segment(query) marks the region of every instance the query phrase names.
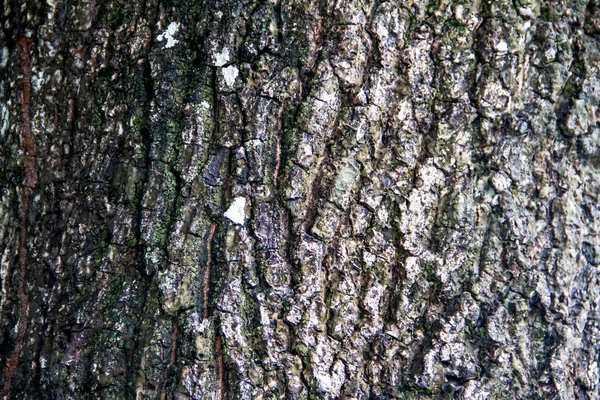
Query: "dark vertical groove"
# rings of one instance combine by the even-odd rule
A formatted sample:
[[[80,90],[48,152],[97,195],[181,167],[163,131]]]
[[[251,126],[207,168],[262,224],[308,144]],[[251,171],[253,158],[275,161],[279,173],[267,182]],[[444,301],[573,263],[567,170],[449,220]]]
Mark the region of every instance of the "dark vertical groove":
[[[173,330],[171,340],[170,359],[169,363],[163,372],[163,381],[161,393],[161,400],[167,400],[167,393],[169,377],[169,370],[175,365],[177,357],[177,338],[179,330],[179,315],[173,316]]]
[[[28,327],[28,315],[29,297],[25,287],[27,274],[28,253],[27,242],[27,221],[30,199],[38,184],[38,175],[35,164],[35,158],[37,149],[34,137],[31,131],[30,105],[31,101],[31,66],[30,53],[33,48],[33,40],[24,36],[18,40],[20,64],[23,75],[23,90],[21,102],[22,110],[22,137],[24,149],[23,164],[25,179],[21,189],[21,207],[19,213],[19,222],[20,226],[18,256],[19,263],[18,294],[20,305],[20,316],[17,337],[11,358],[7,362],[4,371],[4,386],[1,392],[0,396],[4,396],[12,392],[14,378],[19,365],[19,359]]]
[[[145,173],[141,183],[135,211],[137,220],[134,229],[134,233],[136,240],[135,250],[137,254],[138,270],[145,282],[141,284],[142,301],[139,309],[140,315],[136,322],[133,349],[131,353],[132,356],[127,373],[129,382],[135,382],[137,374],[141,366],[145,333],[141,327],[145,316],[146,307],[156,272],[154,269],[148,270],[145,257],[146,245],[142,238],[142,227],[144,196],[150,179],[151,169],[151,149],[154,138],[149,128],[152,103],[155,98],[154,85],[149,57],[153,43],[159,12],[159,4],[153,11],[154,13],[151,19],[149,40],[145,46],[142,65],[142,81],[144,92],[144,97],[142,107],[143,127],[139,130],[144,150],[144,167]],[[129,398],[136,398],[135,385],[130,385]],[[148,4],[144,0],[143,9]]]
[[[222,336],[220,332],[216,332],[216,345],[215,343],[216,350],[216,354],[218,361],[218,383],[217,400],[227,400],[227,395],[225,377],[225,368],[223,351]]]
[[[216,229],[218,225],[216,222],[213,222],[207,239],[206,249],[206,262],[204,280],[204,286],[203,293],[204,297],[203,308],[203,318],[205,319],[209,318],[209,307],[210,285],[210,280],[212,261],[212,243]]]

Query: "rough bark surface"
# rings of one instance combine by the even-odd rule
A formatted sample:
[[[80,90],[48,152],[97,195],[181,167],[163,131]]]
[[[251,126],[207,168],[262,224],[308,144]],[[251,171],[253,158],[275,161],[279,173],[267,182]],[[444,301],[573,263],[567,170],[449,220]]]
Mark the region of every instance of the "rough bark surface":
[[[261,0],[3,1],[0,34],[0,383],[5,399],[322,399],[533,398],[591,399],[600,397],[599,265],[600,191],[600,3],[596,0]]]

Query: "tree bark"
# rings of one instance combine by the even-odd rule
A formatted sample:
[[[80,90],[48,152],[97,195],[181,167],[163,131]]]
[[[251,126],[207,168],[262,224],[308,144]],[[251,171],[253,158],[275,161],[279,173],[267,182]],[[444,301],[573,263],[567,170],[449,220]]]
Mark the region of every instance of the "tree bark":
[[[600,397],[599,273],[600,183],[600,3],[596,0],[347,0],[184,0],[4,1],[0,34],[0,383],[4,399],[351,399],[506,398],[591,399]]]

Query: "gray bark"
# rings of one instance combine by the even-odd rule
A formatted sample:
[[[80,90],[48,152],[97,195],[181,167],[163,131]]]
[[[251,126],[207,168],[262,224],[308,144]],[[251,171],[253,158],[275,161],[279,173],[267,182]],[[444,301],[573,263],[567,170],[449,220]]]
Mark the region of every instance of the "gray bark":
[[[591,399],[600,397],[599,367],[600,5],[597,0],[420,0],[378,1],[274,0],[17,1],[5,0],[0,21],[0,362],[2,397],[22,399],[321,399],[533,398]]]

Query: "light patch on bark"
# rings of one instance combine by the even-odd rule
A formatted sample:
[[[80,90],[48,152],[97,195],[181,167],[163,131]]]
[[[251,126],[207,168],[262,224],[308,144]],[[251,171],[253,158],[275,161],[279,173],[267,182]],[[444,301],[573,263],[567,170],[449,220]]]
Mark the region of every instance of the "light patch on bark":
[[[508,50],[508,46],[507,42],[503,41],[500,41],[496,46],[496,50],[500,52],[507,52]]]
[[[232,87],[235,82],[236,78],[238,77],[239,73],[238,69],[234,66],[228,66],[230,67],[223,68],[222,72],[227,86]]]
[[[181,23],[175,22],[171,22],[164,33],[160,34],[157,38],[157,40],[162,41],[166,40],[168,42],[164,46],[164,48],[171,48],[175,46],[179,41],[173,37],[178,31]]]
[[[245,215],[246,199],[243,197],[236,197],[232,203],[229,208],[224,214],[224,216],[233,222],[237,224],[244,225],[245,219]]]
[[[224,65],[228,62],[229,62],[230,57],[228,48],[224,48],[221,53],[215,55],[215,66],[220,67]]]

